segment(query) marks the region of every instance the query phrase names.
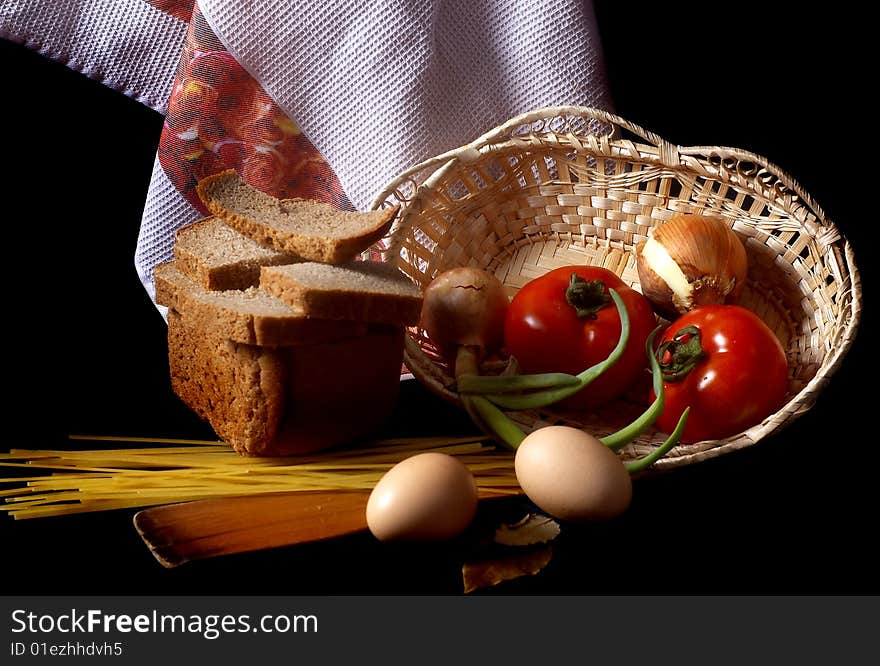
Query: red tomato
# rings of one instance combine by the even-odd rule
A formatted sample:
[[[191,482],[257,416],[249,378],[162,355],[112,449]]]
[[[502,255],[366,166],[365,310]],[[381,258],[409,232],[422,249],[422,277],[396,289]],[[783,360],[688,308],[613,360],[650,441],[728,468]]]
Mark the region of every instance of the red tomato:
[[[605,359],[617,344],[621,332],[620,317],[607,289],[614,288],[624,301],[630,320],[630,336],[622,358],[589,386],[560,404],[570,409],[587,409],[621,396],[634,384],[648,364],[645,348],[646,339],[657,323],[648,300],[607,269],[587,266],[570,266],[556,269],[526,284],[513,298],[508,309],[505,325],[505,347],[516,359],[525,373],[561,372],[577,374]],[[574,305],[568,301],[573,274],[577,276],[580,294],[573,297]],[[577,305],[585,306],[579,314]]]
[[[786,395],[788,382],[788,365],[784,350],[775,335],[757,315],[743,307],[731,305],[711,305],[699,307],[679,318],[668,327],[661,339],[657,354],[664,372],[665,407],[656,425],[665,432],[672,432],[686,406],[691,408],[681,441],[688,443],[731,436],[757,424],[782,406]]]

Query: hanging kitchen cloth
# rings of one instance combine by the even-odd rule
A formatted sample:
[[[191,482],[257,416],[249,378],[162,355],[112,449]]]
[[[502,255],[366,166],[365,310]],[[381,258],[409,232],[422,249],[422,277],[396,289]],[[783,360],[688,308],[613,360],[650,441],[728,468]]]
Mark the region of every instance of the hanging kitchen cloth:
[[[135,263],[144,286],[153,298],[152,268],[172,258],[174,231],[206,214],[194,192],[196,182],[205,176],[233,166],[247,182],[275,196],[320,199],[341,208],[363,209],[392,177],[425,159],[466,143],[511,117],[535,108],[571,104],[611,109],[599,37],[591,0],[495,0],[483,3],[466,0],[378,0],[372,4],[348,0],[203,0],[39,1],[6,2],[0,16],[0,33],[62,60],[73,52],[72,66],[134,96],[166,114],[135,253]]]

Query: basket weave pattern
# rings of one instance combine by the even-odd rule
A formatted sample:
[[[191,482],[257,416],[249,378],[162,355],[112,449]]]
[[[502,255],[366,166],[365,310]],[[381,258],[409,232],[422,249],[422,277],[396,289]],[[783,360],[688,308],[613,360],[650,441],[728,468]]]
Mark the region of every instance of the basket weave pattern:
[[[723,216],[743,241],[749,258],[749,276],[740,303],[756,312],[778,336],[787,354],[790,370],[788,401],[780,410],[749,430],[727,439],[677,447],[655,465],[658,470],[690,463],[755,443],[809,409],[852,343],[861,312],[861,288],[850,245],[807,193],[790,177],[758,155],[723,147],[679,147],[616,116],[595,109],[564,107],[541,110],[515,118],[469,144],[416,166],[392,181],[373,202],[373,208],[400,203],[402,210],[388,237],[377,246],[383,260],[393,261],[424,289],[441,271],[465,264],[490,270],[500,278],[510,296],[530,280],[562,265],[583,264],[607,267],[638,290],[634,248],[656,224],[685,212]],[[550,409],[509,414],[528,431],[547,424],[568,423],[601,436],[627,423],[644,408],[645,391],[605,406],[599,413],[565,413]],[[405,362],[416,377],[435,393],[457,402],[453,378],[423,331],[414,328],[408,337]],[[666,436],[651,429],[622,451],[624,459],[639,457],[660,444]],[[499,369],[491,364],[482,370],[489,374]]]

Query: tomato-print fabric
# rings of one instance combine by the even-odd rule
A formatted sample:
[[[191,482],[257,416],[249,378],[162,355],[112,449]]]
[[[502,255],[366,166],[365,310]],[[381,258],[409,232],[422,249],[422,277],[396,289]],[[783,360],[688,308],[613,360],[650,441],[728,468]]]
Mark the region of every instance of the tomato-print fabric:
[[[231,167],[236,169],[248,184],[279,198],[305,198],[321,200],[340,208],[352,208],[332,170],[296,124],[272,100],[260,85],[226,50],[208,26],[197,5],[192,13],[159,145],[158,160],[166,176],[200,214],[207,214],[195,192],[195,186],[201,178]]]
[[[183,21],[188,22],[192,14],[195,0],[144,0],[149,4],[164,12],[165,12]]]

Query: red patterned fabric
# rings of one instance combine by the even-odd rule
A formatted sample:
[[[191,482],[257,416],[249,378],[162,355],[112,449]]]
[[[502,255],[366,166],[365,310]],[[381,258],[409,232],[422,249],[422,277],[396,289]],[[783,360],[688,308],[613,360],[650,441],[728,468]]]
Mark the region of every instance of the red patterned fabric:
[[[160,10],[172,15],[184,21],[188,22],[192,14],[195,0],[144,0],[149,4]]]
[[[278,198],[304,198],[320,200],[345,209],[352,208],[331,168],[294,122],[287,117],[259,85],[224,48],[205,21],[196,3],[192,11],[181,60],[177,70],[158,150],[158,159],[165,173],[178,190],[202,213],[207,213],[195,193],[195,186],[201,178],[228,168],[235,168],[247,183]],[[152,0],[152,4],[183,12],[186,2]]]

